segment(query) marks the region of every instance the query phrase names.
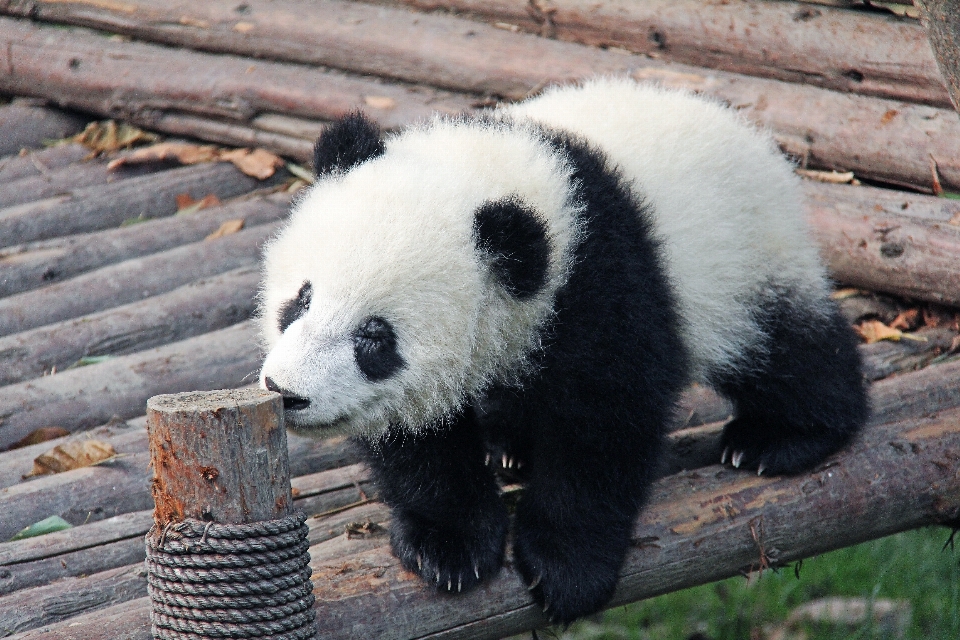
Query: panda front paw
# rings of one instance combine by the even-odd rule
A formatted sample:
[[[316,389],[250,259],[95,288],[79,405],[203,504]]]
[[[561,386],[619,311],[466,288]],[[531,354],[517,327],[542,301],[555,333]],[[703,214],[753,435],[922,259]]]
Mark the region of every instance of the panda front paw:
[[[758,475],[789,475],[805,472],[817,466],[828,456],[843,447],[849,438],[842,433],[835,433],[825,429],[815,433],[794,434],[779,432],[769,425],[761,424],[757,421],[738,417],[725,424],[721,440],[721,464],[731,464],[734,468],[756,470]]]
[[[609,561],[611,554],[602,549],[588,549],[589,545],[581,545],[577,553],[565,553],[561,550],[567,546],[556,544],[544,532],[528,531],[519,529],[514,544],[514,562],[534,600],[543,608],[544,613],[553,624],[569,624],[578,618],[598,612],[612,598],[618,579],[620,562],[611,562],[597,559],[605,556]],[[617,552],[611,555],[620,557]]]
[[[505,511],[484,516],[472,526],[445,526],[430,522],[411,514],[394,514],[391,530],[391,544],[393,552],[404,568],[418,575],[426,582],[441,592],[457,593],[466,592],[498,574],[503,563],[508,521]]]

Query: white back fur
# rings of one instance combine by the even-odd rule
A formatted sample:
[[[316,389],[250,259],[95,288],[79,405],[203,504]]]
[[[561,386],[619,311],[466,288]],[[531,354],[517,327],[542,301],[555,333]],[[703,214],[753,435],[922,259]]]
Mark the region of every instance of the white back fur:
[[[667,271],[679,300],[686,342],[694,361],[694,376],[738,366],[738,358],[763,337],[750,315],[760,293],[772,284],[793,290],[800,303],[815,309],[828,291],[823,269],[803,218],[799,180],[770,137],[744,122],[735,112],[709,99],[624,79],[598,79],[576,87],[553,88],[537,98],[501,109],[506,117],[531,120],[558,129],[575,132],[604,150],[610,160],[619,166],[635,193],[652,205],[657,232],[664,244]]]

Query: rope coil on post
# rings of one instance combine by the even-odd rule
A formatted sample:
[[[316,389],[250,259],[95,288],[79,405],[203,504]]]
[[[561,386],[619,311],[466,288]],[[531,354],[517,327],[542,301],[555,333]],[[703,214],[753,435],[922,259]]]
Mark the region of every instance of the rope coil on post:
[[[308,530],[303,513],[296,513],[279,519],[242,524],[220,524],[191,519],[170,523],[161,529],[154,526],[146,536],[148,589],[152,604],[151,620],[154,637],[160,640],[197,640],[201,638],[255,638],[283,640],[303,640],[315,638],[316,630],[307,536]]]

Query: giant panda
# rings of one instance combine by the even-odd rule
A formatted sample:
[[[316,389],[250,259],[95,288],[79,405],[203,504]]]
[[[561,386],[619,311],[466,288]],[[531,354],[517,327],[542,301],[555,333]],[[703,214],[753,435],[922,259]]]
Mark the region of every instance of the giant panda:
[[[301,433],[355,435],[391,512],[391,548],[404,567],[443,592],[464,592],[496,575],[504,562],[509,523],[493,468],[508,466],[525,483],[512,528],[513,565],[552,621],[565,623],[598,610],[611,598],[631,537],[631,528],[663,455],[664,432],[682,388],[694,381],[710,384],[732,401],[736,415],[723,429],[721,462],[763,474],[794,474],[809,469],[850,441],[867,417],[868,408],[855,340],[829,295],[829,284],[803,220],[798,180],[769,137],[714,100],[621,79],[601,79],[552,89],[527,101],[476,116],[440,117],[386,137],[359,112],[345,117],[325,130],[315,148],[316,182],[295,203],[288,221],[265,249],[260,313],[266,356],[259,379],[263,387],[282,393],[287,424]]]

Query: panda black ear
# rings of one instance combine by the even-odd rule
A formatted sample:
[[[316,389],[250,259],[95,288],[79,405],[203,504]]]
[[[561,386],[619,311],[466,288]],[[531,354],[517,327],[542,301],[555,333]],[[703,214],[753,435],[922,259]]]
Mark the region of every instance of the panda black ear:
[[[369,159],[382,155],[385,149],[380,129],[377,124],[371,121],[361,111],[354,111],[331,124],[322,133],[314,145],[314,170],[317,178],[333,172],[345,172]]]
[[[538,293],[546,283],[550,254],[550,245],[545,224],[534,211],[516,197],[484,202],[475,212],[473,231],[476,248],[489,259],[489,268],[498,281],[510,294],[519,299],[526,299]]]

